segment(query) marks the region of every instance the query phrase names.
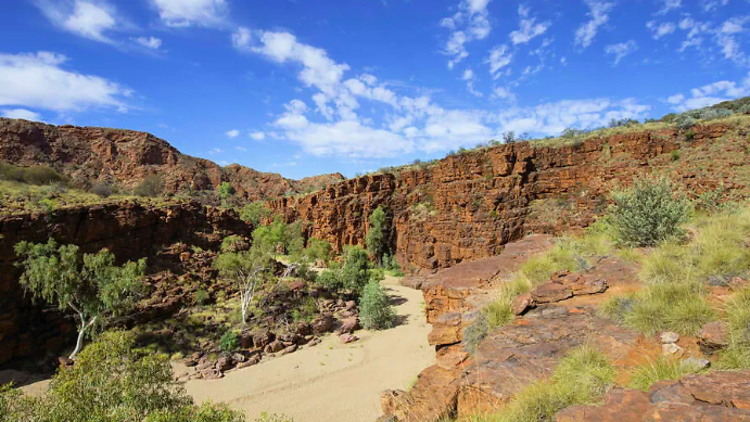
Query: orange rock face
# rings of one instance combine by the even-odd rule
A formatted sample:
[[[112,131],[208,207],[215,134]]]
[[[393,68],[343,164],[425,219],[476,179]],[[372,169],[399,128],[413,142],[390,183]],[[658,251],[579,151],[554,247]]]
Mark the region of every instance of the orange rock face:
[[[397,174],[377,174],[348,180],[329,186],[322,191],[298,198],[283,198],[271,202],[270,207],[290,221],[301,218],[312,223],[309,235],[330,241],[338,251],[346,244],[364,244],[370,213],[379,206],[386,207],[392,216],[397,257],[405,269],[427,273],[465,261],[497,255],[506,243],[519,239],[528,233],[561,232],[590,224],[594,216],[605,212],[608,196],[616,186],[629,183],[634,176],[669,167],[669,153],[680,148],[696,148],[724,134],[729,129],[719,126],[696,127],[695,141],[685,146],[681,136],[672,130],[636,132],[586,140],[578,144],[555,147],[523,143],[509,144],[447,157],[427,168],[401,171]],[[676,168],[675,178],[698,190],[723,183],[731,189],[739,187],[733,178],[700,171],[702,163]],[[562,202],[569,215],[562,216],[550,215],[555,202]]]

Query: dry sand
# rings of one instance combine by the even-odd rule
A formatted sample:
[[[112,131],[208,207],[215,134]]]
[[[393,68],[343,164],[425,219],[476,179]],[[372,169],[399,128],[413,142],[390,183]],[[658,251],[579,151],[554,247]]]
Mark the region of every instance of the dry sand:
[[[402,324],[392,329],[378,332],[358,331],[359,341],[346,345],[341,344],[335,335],[328,336],[317,346],[303,348],[294,353],[265,361],[255,366],[229,372],[224,378],[212,381],[196,380],[186,382],[187,391],[199,402],[207,401],[223,402],[245,411],[251,422],[263,412],[281,413],[294,418],[295,422],[373,422],[380,414],[380,392],[390,388],[408,388],[420,371],[434,363],[435,351],[427,344],[427,335],[430,331],[423,314],[423,299],[420,291],[400,286],[395,278],[389,277],[383,283],[389,296],[395,301],[397,313],[405,319]]]

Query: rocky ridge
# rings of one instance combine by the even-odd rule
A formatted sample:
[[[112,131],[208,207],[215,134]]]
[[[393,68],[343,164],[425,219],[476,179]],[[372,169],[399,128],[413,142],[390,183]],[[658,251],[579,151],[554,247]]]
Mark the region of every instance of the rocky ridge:
[[[96,182],[132,187],[150,175],[158,174],[162,177],[165,191],[170,193],[204,191],[213,191],[223,182],[229,182],[241,198],[253,201],[312,191],[345,178],[339,173],[316,176],[299,180],[287,179],[276,173],[265,173],[236,164],[222,167],[212,161],[183,154],[167,142],[148,133],[129,130],[89,127],[57,126],[16,119],[0,118],[0,161],[23,166],[44,164],[53,167],[70,177],[75,185],[86,187]]]

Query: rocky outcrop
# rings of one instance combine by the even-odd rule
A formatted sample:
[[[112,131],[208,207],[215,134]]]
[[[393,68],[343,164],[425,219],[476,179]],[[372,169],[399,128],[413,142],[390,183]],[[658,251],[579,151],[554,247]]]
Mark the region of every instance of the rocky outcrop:
[[[148,133],[128,130],[89,127],[57,126],[22,120],[0,118],[0,161],[25,166],[44,164],[58,169],[71,178],[76,185],[86,185],[96,182],[105,182],[131,188],[149,175],[157,174],[163,177],[165,192],[176,193],[182,191],[212,191],[223,182],[229,182],[240,197],[251,200],[281,197],[286,194],[309,192],[344,179],[340,173],[317,176],[297,181],[285,178],[275,173],[265,173],[235,164],[223,167],[211,161],[182,154],[170,144]]]
[[[750,421],[750,372],[716,372],[704,375],[689,375],[678,381],[662,381],[652,386],[649,392],[633,390],[614,389],[606,394],[604,406],[573,406],[557,414],[555,418],[555,422],[594,422],[639,421],[650,422],[663,421],[708,422],[733,422]]]
[[[402,267],[427,273],[465,261],[497,255],[506,243],[519,239],[529,233],[559,232],[588,225],[595,215],[605,210],[608,195],[617,184],[627,184],[634,176],[658,169],[676,171],[675,178],[696,191],[722,184],[729,189],[746,188],[730,175],[700,171],[706,163],[685,164],[674,169],[670,167],[669,153],[680,148],[697,148],[725,134],[729,128],[715,125],[694,128],[695,135],[691,143],[685,144],[680,133],[670,129],[617,134],[604,138],[591,138],[575,144],[552,146],[524,142],[504,145],[449,156],[423,168],[410,167],[393,174],[376,174],[348,180],[303,197],[278,199],[269,203],[272,209],[289,220],[302,219],[310,221],[309,235],[329,240],[338,251],[346,244],[364,244],[370,213],[379,206],[385,206],[390,212],[395,233],[394,245]]]
[[[60,209],[50,214],[29,214],[0,217],[0,365],[12,359],[38,355],[47,351],[59,350],[76,330],[71,321],[63,318],[58,312],[48,309],[41,304],[33,305],[18,284],[20,270],[14,265],[16,258],[13,248],[19,241],[46,242],[50,236],[59,242],[79,245],[83,252],[91,253],[106,248],[115,254],[119,261],[134,260],[143,257],[154,257],[160,248],[178,242],[206,249],[217,249],[223,237],[229,234],[250,235],[252,227],[240,220],[236,212],[207,207],[194,203],[178,203],[162,206],[152,206],[131,202],[123,202],[104,205],[84,206]]]

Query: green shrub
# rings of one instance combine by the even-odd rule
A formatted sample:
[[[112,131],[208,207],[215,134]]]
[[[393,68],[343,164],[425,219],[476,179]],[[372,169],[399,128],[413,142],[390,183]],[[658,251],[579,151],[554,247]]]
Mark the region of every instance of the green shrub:
[[[471,354],[475,353],[477,348],[482,341],[486,338],[489,333],[489,329],[485,315],[483,312],[479,312],[474,321],[463,330],[462,342],[466,351]]]
[[[230,330],[225,332],[220,339],[219,344],[221,350],[226,353],[230,353],[235,351],[239,346],[239,338],[236,332]]]
[[[225,200],[227,199],[235,193],[235,190],[233,186],[229,183],[225,181],[224,181],[217,187],[216,192],[220,199]]]
[[[297,322],[302,321],[310,322],[314,319],[318,312],[318,306],[316,300],[310,296],[306,296],[298,309],[293,310],[292,314],[293,320]]]
[[[668,239],[679,237],[684,233],[680,225],[688,220],[691,211],[690,202],[682,195],[676,195],[673,191],[673,187],[670,181],[664,178],[639,178],[634,181],[632,189],[628,191],[616,193],[613,198],[614,204],[607,219],[614,229],[619,242],[628,246],[655,246]]]
[[[305,249],[304,254],[313,264],[317,260],[321,260],[325,263],[328,263],[330,261],[332,253],[332,246],[328,241],[314,238],[310,238]]]
[[[674,118],[673,122],[678,129],[684,130],[688,130],[694,126],[697,122],[695,118],[689,116],[687,115],[681,114]]]
[[[686,335],[696,335],[704,324],[715,319],[715,314],[707,298],[706,288],[701,283],[693,282],[676,282],[651,284],[636,294],[632,306],[632,310],[624,315],[624,324],[636,330],[649,334],[654,334],[660,331],[673,331]]]
[[[372,212],[366,238],[367,251],[373,255],[378,262],[382,264],[382,258],[391,248],[390,242],[391,236],[390,223],[385,211],[381,205]]]
[[[256,418],[254,422],[294,422],[293,419],[282,414],[269,414],[265,412],[262,412],[260,418]]]
[[[380,330],[393,327],[395,320],[395,313],[388,299],[379,282],[372,279],[364,288],[359,301],[360,319],[364,327],[368,329]]]
[[[210,296],[208,292],[202,288],[197,290],[194,294],[194,303],[198,305],[202,305],[206,303],[210,300]]]
[[[158,196],[162,194],[164,189],[164,182],[161,176],[157,175],[149,175],[140,183],[134,188],[134,194],[138,196],[149,197],[154,197]]]
[[[680,150],[675,150],[670,153],[670,160],[671,162],[675,162],[679,160],[681,155]]]
[[[113,191],[111,186],[105,183],[97,182],[92,185],[90,191],[95,194],[102,198],[106,198],[112,195]]]
[[[73,367],[59,370],[50,383],[48,391],[39,397],[20,396],[6,388],[0,388],[0,410],[4,421],[13,422],[238,422],[245,420],[241,412],[233,411],[223,405],[206,404],[196,407],[183,388],[172,381],[172,370],[165,356],[154,354],[143,355],[135,350],[133,334],[118,332],[110,332],[105,334],[79,354]]]
[[[650,386],[659,381],[666,380],[677,380],[688,374],[698,372],[702,369],[691,361],[685,360],[668,359],[661,356],[654,361],[649,362],[636,368],[632,371],[629,383],[630,388],[649,391]]]
[[[22,167],[0,162],[0,180],[4,180],[13,181],[35,185],[46,185],[58,182],[65,182],[65,177],[49,166],[38,165],[27,167]]]
[[[267,209],[266,202],[262,201],[258,201],[247,204],[243,207],[240,213],[240,218],[244,221],[252,223],[254,227],[258,227],[262,225],[263,220],[269,217],[271,213],[270,209]]]

